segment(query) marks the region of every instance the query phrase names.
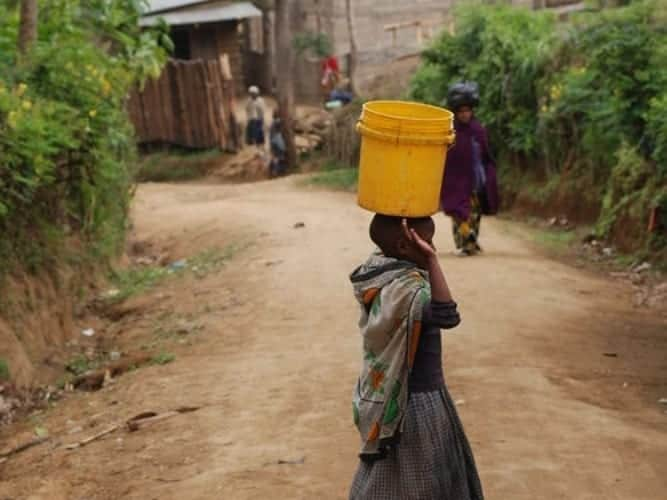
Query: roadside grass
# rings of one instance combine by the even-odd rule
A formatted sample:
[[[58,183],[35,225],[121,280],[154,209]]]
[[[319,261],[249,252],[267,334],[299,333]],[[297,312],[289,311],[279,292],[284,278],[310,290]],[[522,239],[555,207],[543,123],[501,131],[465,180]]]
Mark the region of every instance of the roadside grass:
[[[139,163],[135,178],[137,182],[156,182],[158,183],[181,182],[193,180],[206,176],[210,170],[213,162],[217,157],[222,157],[222,152],[215,150],[208,150],[200,152],[164,152],[151,154],[144,157]]]
[[[358,169],[332,161],[327,161],[320,170],[308,177],[305,181],[306,185],[337,190],[348,191],[352,192],[356,191],[358,182]]]

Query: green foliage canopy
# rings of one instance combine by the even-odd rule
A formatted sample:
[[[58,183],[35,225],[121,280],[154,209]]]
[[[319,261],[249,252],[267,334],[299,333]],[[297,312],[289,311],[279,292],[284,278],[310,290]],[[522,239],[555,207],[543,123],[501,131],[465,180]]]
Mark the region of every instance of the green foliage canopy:
[[[131,190],[135,146],[134,135],[125,107],[130,90],[149,77],[158,75],[171,47],[171,43],[163,26],[143,32],[137,24],[146,2],[137,0],[52,0],[40,3],[38,40],[26,57],[20,58],[16,49],[18,22],[17,8],[9,3],[0,3],[0,261],[13,261],[32,267],[43,264],[58,247],[58,240],[71,231],[82,237],[91,250],[109,254],[116,249],[125,232],[125,221]],[[25,243],[32,241],[32,248],[47,246],[48,250],[31,260],[26,254]]]

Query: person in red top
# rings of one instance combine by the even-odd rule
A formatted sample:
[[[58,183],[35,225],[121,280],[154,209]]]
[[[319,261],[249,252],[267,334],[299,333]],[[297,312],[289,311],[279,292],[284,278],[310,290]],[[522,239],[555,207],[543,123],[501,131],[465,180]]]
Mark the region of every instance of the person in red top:
[[[340,69],[338,61],[334,55],[331,54],[324,58],[321,63],[322,75],[321,83],[326,100],[331,92],[336,86],[340,80]]]

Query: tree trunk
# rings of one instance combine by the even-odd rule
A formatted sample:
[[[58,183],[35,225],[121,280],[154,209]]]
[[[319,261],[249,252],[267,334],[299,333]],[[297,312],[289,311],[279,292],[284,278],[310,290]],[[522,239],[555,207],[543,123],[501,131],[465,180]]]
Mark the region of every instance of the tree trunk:
[[[293,117],[294,111],[294,52],[289,21],[291,0],[275,0],[275,24],[277,73],[277,98],[283,133],[286,145],[288,166],[291,170],[297,166],[297,154],[295,142]]]
[[[349,67],[349,74],[351,90],[355,97],[359,95],[356,76],[358,63],[358,50],[356,38],[355,23],[352,0],[346,0],[345,2],[347,23],[350,44]]]
[[[18,47],[20,54],[25,54],[30,48],[37,38],[38,4],[37,0],[21,0],[20,23],[18,43]]]
[[[275,43],[274,28],[274,10],[266,8],[262,13],[263,14],[262,23],[264,50],[263,62],[264,68],[265,80],[262,84],[266,93],[272,93],[276,90],[274,89],[275,77],[275,54],[274,47]]]

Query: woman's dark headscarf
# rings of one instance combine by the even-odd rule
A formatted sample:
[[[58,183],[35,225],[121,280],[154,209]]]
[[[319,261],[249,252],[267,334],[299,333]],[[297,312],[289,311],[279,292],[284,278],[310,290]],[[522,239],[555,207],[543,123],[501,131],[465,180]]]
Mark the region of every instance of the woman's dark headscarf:
[[[476,82],[468,81],[464,81],[453,84],[449,87],[446,102],[444,104],[449,110],[456,111],[464,106],[474,108],[478,106],[480,101],[479,92],[479,87]]]

